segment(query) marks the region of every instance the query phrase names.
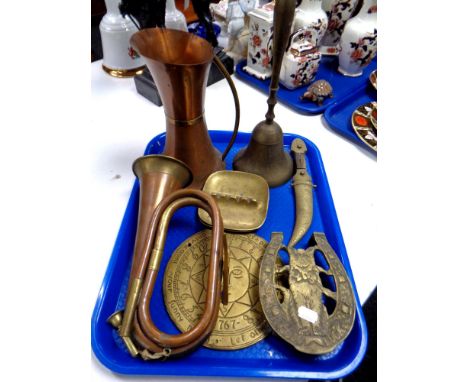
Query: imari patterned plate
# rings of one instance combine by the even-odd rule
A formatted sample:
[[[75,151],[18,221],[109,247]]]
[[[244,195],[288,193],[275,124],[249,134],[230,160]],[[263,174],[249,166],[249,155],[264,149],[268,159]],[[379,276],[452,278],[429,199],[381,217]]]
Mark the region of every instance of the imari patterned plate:
[[[360,139],[368,146],[377,152],[377,102],[370,102],[360,106],[353,112],[352,117],[352,125],[355,132]]]
[[[369,77],[369,79],[374,88],[377,90],[377,70],[373,70],[375,71],[372,71]]]

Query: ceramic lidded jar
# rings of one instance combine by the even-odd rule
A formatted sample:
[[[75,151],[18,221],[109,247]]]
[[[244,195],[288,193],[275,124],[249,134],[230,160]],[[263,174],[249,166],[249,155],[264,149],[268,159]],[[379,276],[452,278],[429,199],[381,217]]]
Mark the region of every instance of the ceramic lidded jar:
[[[339,43],[346,23],[351,17],[359,2],[359,0],[322,0],[322,6],[328,17],[328,25],[326,33],[322,40],[320,48],[320,52],[325,55],[339,55]]]
[[[272,49],[274,2],[268,3],[259,8],[253,10],[248,13],[249,19],[249,38],[247,56],[247,65],[243,68],[246,72],[258,78],[263,80],[270,77],[272,69],[271,62],[271,53]]]
[[[344,75],[355,77],[362,75],[364,68],[368,66],[377,53],[377,0],[363,0],[362,8],[357,15],[349,20],[346,24],[340,41],[341,49],[339,56],[339,64],[338,71]]]
[[[302,0],[296,11],[293,27],[293,31],[287,51],[283,59],[280,75],[280,83],[287,88],[292,89],[309,84],[314,79],[319,67],[321,56],[319,50],[319,46],[327,28],[328,21],[327,16],[321,5],[322,0]]]
[[[131,77],[142,72],[144,67],[144,63],[136,51],[130,46],[129,39],[138,30],[128,16],[124,18],[121,14],[118,7],[120,0],[105,0],[107,12],[102,19],[99,26],[101,37],[103,52],[103,62],[102,66],[105,71],[111,75],[117,77]]]

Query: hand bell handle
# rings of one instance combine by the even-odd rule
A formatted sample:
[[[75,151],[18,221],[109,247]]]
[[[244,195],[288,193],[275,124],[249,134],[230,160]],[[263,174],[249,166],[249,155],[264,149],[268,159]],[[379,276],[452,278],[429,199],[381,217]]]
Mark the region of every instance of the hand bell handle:
[[[284,53],[287,47],[290,35],[295,12],[295,0],[276,0],[274,8],[274,18],[272,64],[272,72],[269,97],[267,101],[268,106],[268,110],[265,116],[267,122],[271,123],[275,117],[273,109],[277,102],[276,95],[279,84],[279,77]]]

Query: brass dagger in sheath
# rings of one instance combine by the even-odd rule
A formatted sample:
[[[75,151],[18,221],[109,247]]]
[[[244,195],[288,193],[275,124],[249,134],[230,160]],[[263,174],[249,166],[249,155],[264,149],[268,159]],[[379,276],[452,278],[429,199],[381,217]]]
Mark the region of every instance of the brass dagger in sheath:
[[[287,247],[294,247],[303,237],[311,226],[313,214],[313,200],[312,191],[313,185],[311,177],[307,172],[305,156],[307,149],[305,142],[299,138],[293,140],[291,146],[291,150],[294,154],[296,166],[296,172],[292,181],[292,186],[294,187],[296,212],[295,223],[294,229],[290,240]]]

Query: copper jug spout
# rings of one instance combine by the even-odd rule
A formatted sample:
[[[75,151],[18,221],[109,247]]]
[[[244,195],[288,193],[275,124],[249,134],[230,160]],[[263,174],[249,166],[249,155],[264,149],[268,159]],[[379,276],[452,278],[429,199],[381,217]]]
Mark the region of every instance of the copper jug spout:
[[[193,173],[193,181],[190,188],[201,188],[209,174],[225,168],[221,154],[213,145],[210,138],[204,116],[204,110],[205,90],[207,85],[209,70],[214,57],[213,47],[205,40],[192,34],[177,30],[157,28],[140,30],[132,36],[130,43],[144,59],[147,66],[152,75],[161,97],[166,117],[166,138],[164,154],[178,159],[186,163]]]

